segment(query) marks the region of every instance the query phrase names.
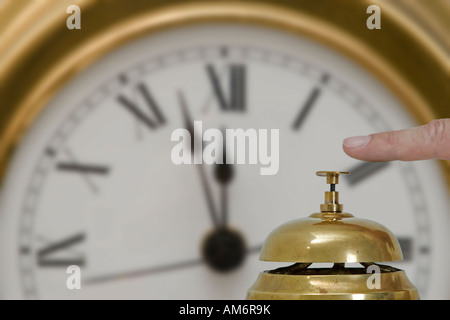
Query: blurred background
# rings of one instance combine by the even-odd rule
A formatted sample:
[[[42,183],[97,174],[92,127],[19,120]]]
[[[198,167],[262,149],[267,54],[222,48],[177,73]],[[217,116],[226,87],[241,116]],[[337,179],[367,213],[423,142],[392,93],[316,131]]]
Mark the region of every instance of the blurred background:
[[[243,299],[259,272],[288,264],[261,262],[257,257],[266,236],[280,224],[318,212],[327,185],[314,172],[321,170],[351,171],[338,187],[345,212],[379,222],[394,232],[402,247],[404,262],[383,262],[404,269],[423,299],[448,299],[449,278],[447,274],[449,213],[448,204],[450,166],[448,161],[369,163],[351,159],[342,152],[342,140],[350,136],[407,128],[449,116],[450,33],[450,2],[446,0],[374,1],[207,1],[62,1],[0,0],[0,259],[0,298],[8,299]],[[267,142],[273,161],[279,161],[279,171],[273,176],[260,175],[260,167],[268,167],[261,152],[266,145],[259,135],[245,140],[246,160],[244,164],[174,164],[171,156],[178,142],[171,139],[173,131],[182,128],[199,137],[207,128],[230,129],[279,130],[279,153]],[[193,121],[202,121],[202,130],[193,131]],[[67,268],[74,265],[80,268],[74,273]],[[81,30],[67,27],[79,23]],[[253,155],[258,163],[248,163]],[[184,150],[192,150],[188,142]],[[231,142],[224,141],[224,150]]]

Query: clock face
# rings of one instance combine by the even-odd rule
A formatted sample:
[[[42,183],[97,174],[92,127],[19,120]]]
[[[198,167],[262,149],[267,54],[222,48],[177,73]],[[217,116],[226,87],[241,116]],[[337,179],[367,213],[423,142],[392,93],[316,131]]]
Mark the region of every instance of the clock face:
[[[1,294],[3,298],[59,298],[242,299],[260,271],[276,266],[258,261],[258,252],[266,236],[277,226],[289,220],[305,217],[318,210],[327,185],[313,173],[318,170],[351,171],[351,175],[342,179],[339,189],[344,210],[358,217],[374,220],[388,227],[399,238],[406,260],[394,265],[405,270],[423,298],[446,298],[447,281],[442,277],[447,260],[445,244],[447,213],[447,190],[438,165],[434,161],[407,163],[365,163],[346,157],[341,147],[343,139],[349,136],[414,126],[414,121],[406,110],[387,89],[364,70],[331,49],[303,38],[279,31],[248,25],[213,24],[185,27],[143,37],[107,55],[67,84],[52,100],[31,126],[16,152],[3,185],[1,204]],[[260,175],[260,165],[241,164],[228,167],[229,181],[220,180],[215,165],[175,165],[170,158],[176,142],[170,141],[174,129],[187,127],[187,113],[190,120],[202,121],[203,129],[279,129],[279,172],[274,175]],[[68,290],[68,265],[78,265],[81,271],[81,290]],[[216,257],[215,252],[221,252],[225,258]]]

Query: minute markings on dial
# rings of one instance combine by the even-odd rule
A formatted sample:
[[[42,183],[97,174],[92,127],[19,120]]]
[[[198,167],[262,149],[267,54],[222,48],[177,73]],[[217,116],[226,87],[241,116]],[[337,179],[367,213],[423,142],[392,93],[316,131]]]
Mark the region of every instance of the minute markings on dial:
[[[166,120],[160,109],[160,108],[149,89],[145,84],[139,83],[136,87],[137,92],[142,96],[148,109],[150,109],[152,116],[149,115],[142,111],[136,102],[132,99],[121,94],[117,96],[117,100],[121,106],[122,106],[128,111],[137,119],[147,126],[150,129],[156,129],[160,126],[166,123]]]

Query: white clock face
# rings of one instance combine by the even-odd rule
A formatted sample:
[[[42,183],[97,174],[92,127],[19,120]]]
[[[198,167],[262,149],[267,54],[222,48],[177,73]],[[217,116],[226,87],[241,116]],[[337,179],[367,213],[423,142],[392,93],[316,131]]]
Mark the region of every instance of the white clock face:
[[[364,70],[330,49],[294,35],[258,27],[243,25],[214,24],[181,28],[142,38],[106,56],[68,83],[52,100],[29,129],[14,157],[3,185],[0,207],[1,297],[6,298],[59,298],[242,299],[260,271],[275,266],[258,261],[259,248],[271,230],[289,220],[305,217],[318,210],[327,184],[313,173],[318,170],[352,171],[352,175],[342,180],[338,188],[346,212],[384,224],[400,239],[406,261],[394,264],[405,270],[423,298],[446,298],[448,283],[445,279],[447,218],[447,192],[439,166],[433,161],[408,163],[362,163],[348,157],[341,151],[342,140],[349,136],[408,127],[416,125],[406,110],[387,89]],[[201,120],[204,128],[279,129],[279,172],[272,176],[262,176],[257,165],[232,165],[232,180],[224,187],[215,174],[216,166],[175,165],[171,160],[173,130],[186,127],[183,108],[187,108],[192,120]],[[66,285],[68,265],[78,265],[81,270],[81,290],[69,290]],[[200,248],[206,243],[215,249],[207,258]],[[220,236],[221,227],[229,227],[234,233]],[[224,260],[214,258],[214,252],[225,252]],[[215,241],[204,239],[210,232],[217,236]],[[215,207],[216,223],[212,217],[211,206]]]

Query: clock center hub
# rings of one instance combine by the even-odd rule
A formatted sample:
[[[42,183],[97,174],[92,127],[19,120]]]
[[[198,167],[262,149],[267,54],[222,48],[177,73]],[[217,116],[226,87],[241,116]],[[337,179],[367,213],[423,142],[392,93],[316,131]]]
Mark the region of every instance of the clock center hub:
[[[224,227],[215,230],[208,235],[203,242],[202,251],[203,258],[205,261],[213,270],[221,272],[228,272],[238,267],[243,262],[246,252],[244,240],[240,233]]]

